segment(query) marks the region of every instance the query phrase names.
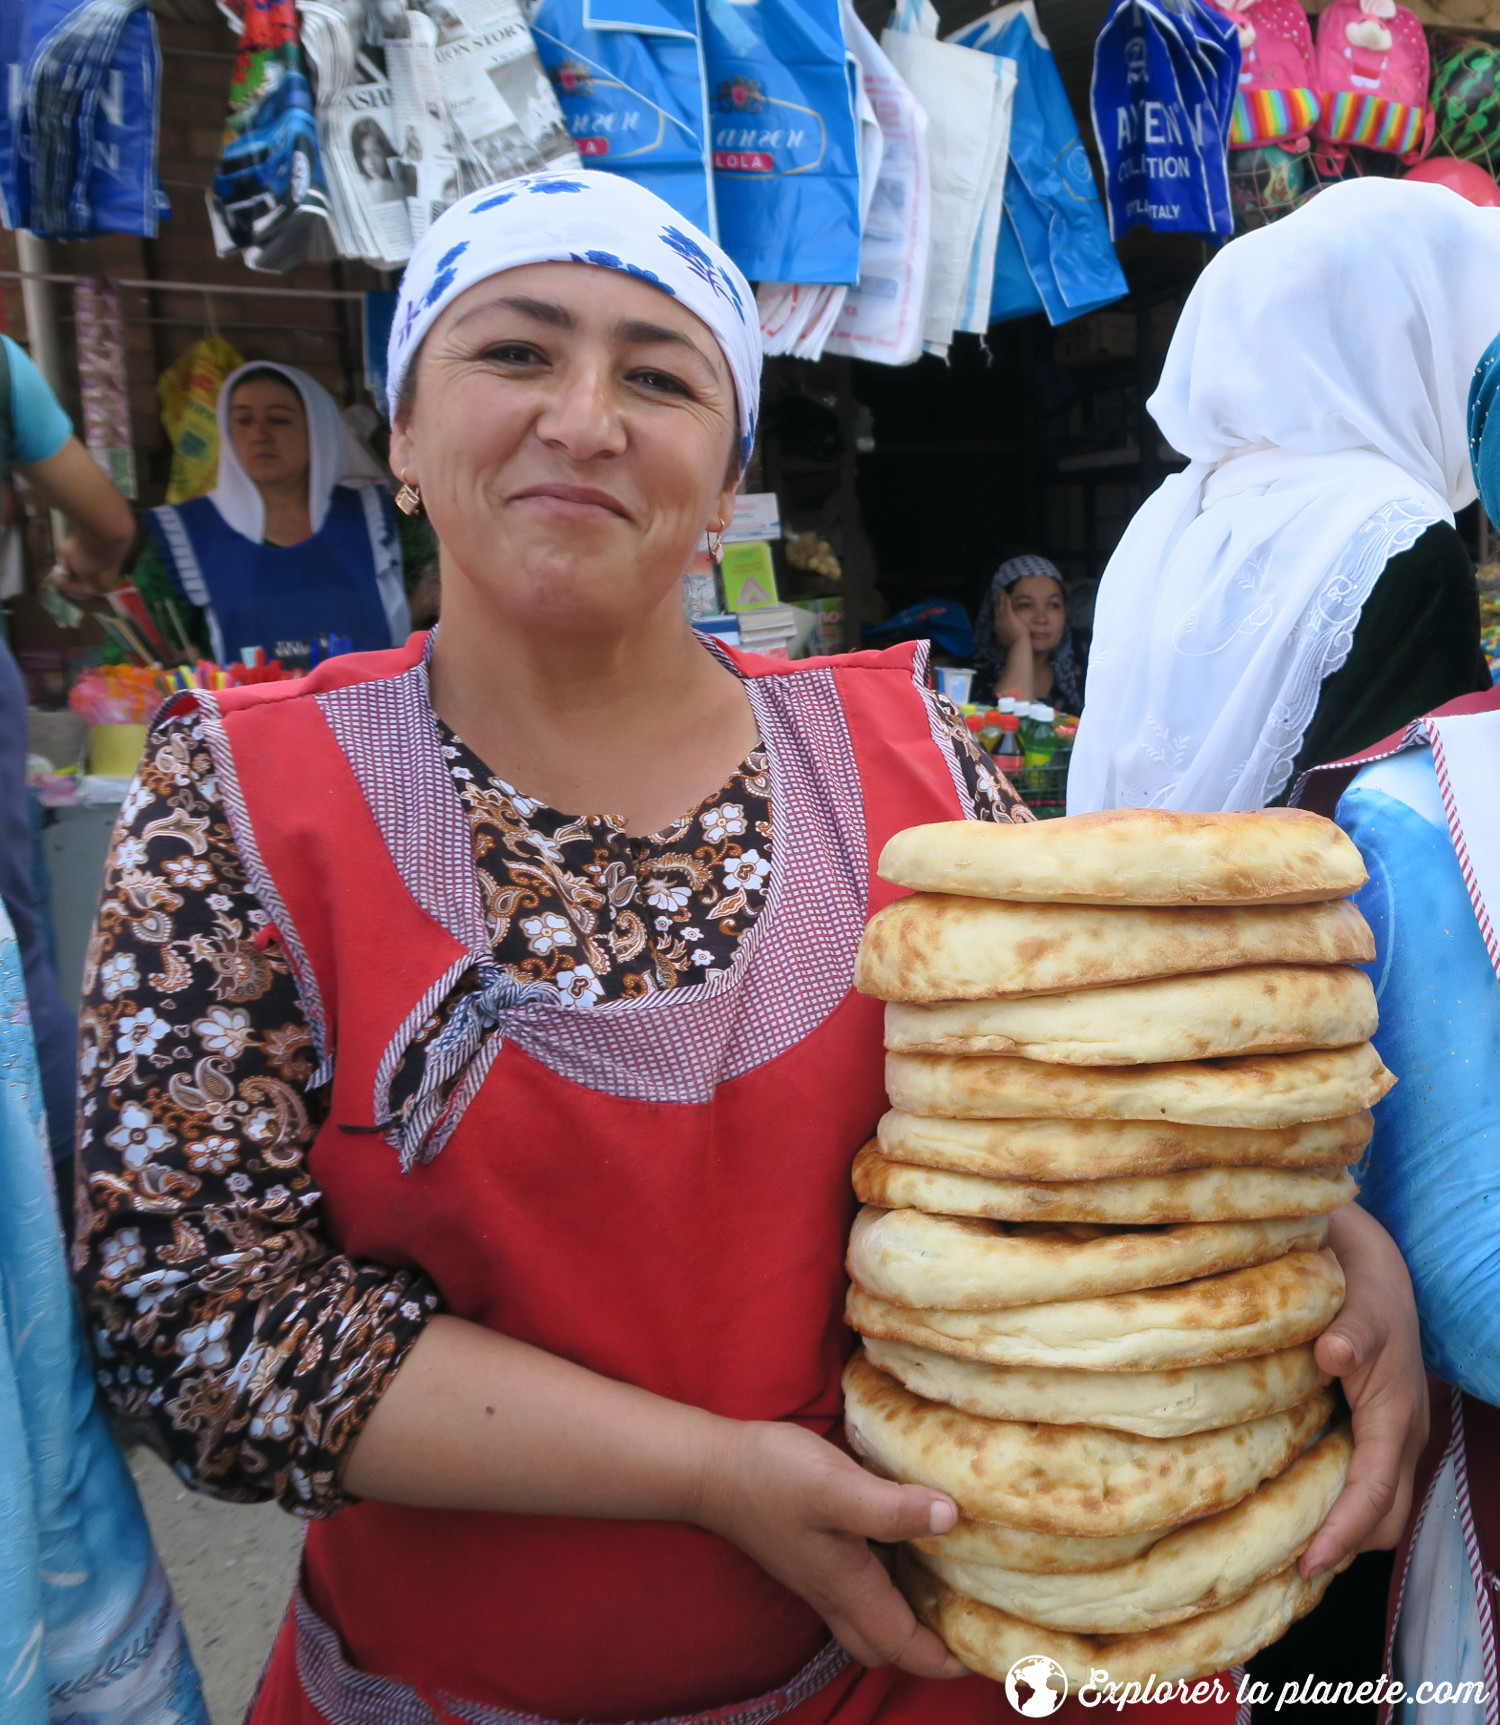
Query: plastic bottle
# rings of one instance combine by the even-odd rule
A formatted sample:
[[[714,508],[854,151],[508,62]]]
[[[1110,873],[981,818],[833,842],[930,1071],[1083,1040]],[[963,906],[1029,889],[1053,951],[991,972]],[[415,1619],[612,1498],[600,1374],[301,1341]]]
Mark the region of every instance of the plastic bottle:
[[[982,725],[977,734],[981,746],[989,753],[993,753],[1000,738],[1000,729],[1001,713],[995,709],[990,709],[983,714]]]
[[[1034,701],[1030,708],[1030,728],[1024,735],[1025,764],[1028,770],[1044,768],[1049,765],[1058,747],[1058,738],[1055,726],[1055,710],[1044,703]]]
[[[1022,766],[1024,757],[1020,736],[1020,721],[1015,713],[1002,711],[999,720],[999,738],[992,752],[997,765],[1007,773],[1016,771]]]

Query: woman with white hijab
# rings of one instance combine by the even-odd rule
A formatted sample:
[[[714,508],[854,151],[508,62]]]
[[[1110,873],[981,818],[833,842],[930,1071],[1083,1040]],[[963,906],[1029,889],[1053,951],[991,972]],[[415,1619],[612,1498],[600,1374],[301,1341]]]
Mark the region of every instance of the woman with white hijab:
[[[1475,498],[1464,422],[1471,371],[1492,337],[1500,269],[1500,217],[1437,187],[1368,179],[1331,188],[1285,221],[1232,242],[1208,267],[1188,299],[1149,410],[1168,442],[1191,460],[1139,509],[1100,582],[1084,718],[1070,771],[1069,813],[1129,805],[1208,810],[1257,808],[1279,797],[1299,769],[1352,752],[1443,701],[1489,684],[1478,648],[1477,600],[1453,514]]]
[[[343,637],[354,652],[398,645],[410,630],[396,519],[373,462],[351,439],[332,396],[305,372],[260,361],[236,369],[223,384],[217,404],[220,444],[217,485],[205,496],[147,512],[153,544],[132,575],[171,645],[205,635],[213,657],[221,663],[240,657],[247,646],[302,661],[319,637]]]

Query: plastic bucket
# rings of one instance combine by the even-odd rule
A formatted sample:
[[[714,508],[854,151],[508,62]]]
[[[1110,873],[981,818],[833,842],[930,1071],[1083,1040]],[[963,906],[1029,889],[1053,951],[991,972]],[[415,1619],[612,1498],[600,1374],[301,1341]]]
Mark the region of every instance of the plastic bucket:
[[[103,777],[132,778],[136,772],[144,752],[148,727],[141,723],[93,724],[88,728],[88,770],[90,774]]]

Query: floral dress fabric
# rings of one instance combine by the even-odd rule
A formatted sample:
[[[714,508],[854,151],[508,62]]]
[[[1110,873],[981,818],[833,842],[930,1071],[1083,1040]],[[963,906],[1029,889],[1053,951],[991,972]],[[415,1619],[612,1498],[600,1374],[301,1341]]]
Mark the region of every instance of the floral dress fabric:
[[[315,1067],[309,1022],[278,944],[256,941],[270,920],[250,889],[220,800],[199,718],[187,713],[158,723],[116,831],[86,973],[81,1028],[80,1176],[75,1264],[88,1302],[104,1390],[120,1419],[159,1449],[191,1485],[242,1502],[274,1498],[297,1515],[326,1516],[346,1503],[337,1480],[342,1457],[440,1301],[429,1277],[342,1255],[327,1235],[308,1153],[326,1115],[326,1092],[306,1089]],[[729,967],[762,905],[773,841],[768,759],[755,749],[717,793],[658,834],[633,838],[613,816],[564,816],[496,779],[458,737],[443,729],[444,753],[469,821],[495,959],[518,983],[553,987],[578,1007],[680,987]],[[949,746],[980,819],[1030,819],[951,707],[939,706]],[[414,1092],[446,1007],[425,1026],[393,1084],[393,1106]]]

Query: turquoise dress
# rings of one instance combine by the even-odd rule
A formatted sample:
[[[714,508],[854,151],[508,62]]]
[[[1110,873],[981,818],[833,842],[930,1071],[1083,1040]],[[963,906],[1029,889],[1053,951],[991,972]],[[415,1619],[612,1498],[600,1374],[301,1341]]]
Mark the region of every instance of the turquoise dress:
[[[132,1478],[105,1421],[65,1265],[49,1164],[36,1060],[14,933],[0,908],[0,1482],[0,1719],[7,1725],[209,1725],[200,1685],[165,1573],[154,1549]]]

